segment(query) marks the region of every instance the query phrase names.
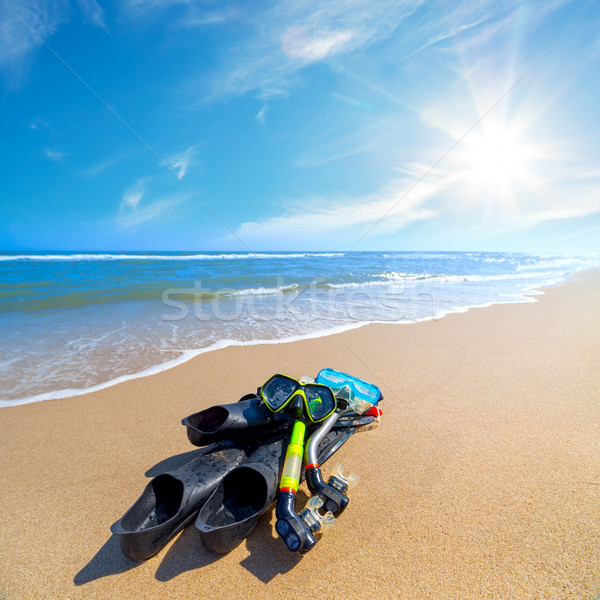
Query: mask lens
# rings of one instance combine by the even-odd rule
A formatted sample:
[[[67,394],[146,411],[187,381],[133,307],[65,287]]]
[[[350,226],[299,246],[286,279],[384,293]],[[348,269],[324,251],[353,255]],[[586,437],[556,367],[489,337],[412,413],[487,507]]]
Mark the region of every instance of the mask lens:
[[[345,381],[345,378],[339,374],[330,370],[324,370],[319,373],[318,377],[323,380],[328,382],[334,386],[341,384]]]
[[[368,399],[372,402],[377,402],[380,396],[379,392],[366,384],[355,380],[354,384],[356,389],[358,393],[362,395],[364,399]]]
[[[380,400],[381,394],[378,387],[350,375],[327,368],[320,371],[316,381],[334,388],[337,396],[341,391],[346,389],[351,392],[351,398],[359,397],[362,400],[375,404]]]
[[[262,393],[265,401],[271,410],[276,411],[282,408],[298,386],[297,382],[284,376],[275,376],[262,386]]]
[[[308,384],[303,387],[307,402],[309,415],[314,422],[319,422],[328,416],[336,407],[336,401],[332,391],[328,387],[321,385]]]

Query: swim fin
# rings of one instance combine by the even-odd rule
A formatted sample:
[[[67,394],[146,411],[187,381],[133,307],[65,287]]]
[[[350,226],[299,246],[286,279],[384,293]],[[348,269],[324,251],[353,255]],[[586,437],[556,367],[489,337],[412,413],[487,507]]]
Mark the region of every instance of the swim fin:
[[[254,529],[262,516],[275,506],[281,473],[289,440],[276,437],[260,448],[245,461],[227,474],[201,508],[195,523],[204,546],[211,551],[222,554],[229,552],[241,543]],[[358,427],[353,426],[332,431],[325,436],[319,447],[319,464],[325,462],[350,436]]]
[[[188,523],[192,520],[200,507],[226,475],[246,459],[257,448],[258,441],[253,445],[224,441],[204,450],[187,463],[174,470],[157,475],[148,484],[137,501],[133,505],[118,521],[111,526],[111,531],[118,536],[123,553],[134,560],[145,560],[155,555]]]
[[[258,432],[271,431],[289,426],[291,422],[289,415],[282,413],[274,413],[254,394],[249,394],[236,403],[217,405],[193,414],[183,419],[182,424],[186,426],[189,441],[195,446],[204,446],[225,439],[236,439]]]

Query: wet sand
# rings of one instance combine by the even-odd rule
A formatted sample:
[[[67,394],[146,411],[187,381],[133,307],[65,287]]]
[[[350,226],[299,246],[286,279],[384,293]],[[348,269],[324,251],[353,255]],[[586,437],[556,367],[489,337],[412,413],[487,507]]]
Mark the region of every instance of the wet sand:
[[[219,349],[165,372],[78,397],[2,409],[0,415],[2,466],[0,478],[0,598],[191,598],[263,599],[278,598],[393,598],[447,600],[493,598],[598,599],[600,591],[600,271],[589,271],[536,297],[537,302],[475,309],[434,321],[405,325],[373,325],[323,338],[283,344]],[[273,530],[273,515],[264,519],[245,542],[225,557],[207,553],[192,525],[155,557],[141,564],[124,557],[109,529],[139,495],[149,479],[169,457],[193,450],[180,423],[182,417],[213,404],[236,401],[276,372],[314,375],[323,365],[338,368],[379,384],[384,394],[382,423],[376,430],[353,436],[332,461],[341,460],[361,477],[346,512],[310,553],[301,558],[287,552]]]

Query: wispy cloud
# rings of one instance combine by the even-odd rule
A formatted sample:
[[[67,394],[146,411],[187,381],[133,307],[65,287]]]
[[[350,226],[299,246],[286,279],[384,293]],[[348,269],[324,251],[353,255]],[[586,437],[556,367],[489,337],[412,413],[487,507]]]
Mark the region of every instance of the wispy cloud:
[[[438,214],[438,207],[426,205],[433,195],[444,187],[444,182],[428,183],[417,189],[414,194],[406,195],[411,183],[406,180],[397,180],[389,184],[378,192],[358,198],[344,197],[314,197],[288,202],[284,214],[269,217],[263,220],[242,223],[237,232],[240,237],[259,247],[267,240],[275,246],[279,244],[285,247],[302,232],[303,243],[316,244],[317,248],[320,242],[326,242],[329,237],[336,238],[340,236],[357,238],[380,219],[382,215],[389,211],[388,217],[382,225],[380,232],[389,233],[403,228],[414,222],[431,219]]]
[[[83,177],[93,177],[100,174],[118,164],[129,156],[127,153],[122,155],[118,156],[107,159],[90,166],[82,170],[80,173]]]
[[[158,198],[148,201],[144,199],[147,194],[149,179],[145,178],[139,180],[126,190],[122,197],[117,216],[117,223],[120,228],[127,230],[136,230],[140,225],[163,220],[173,214],[175,208],[183,204],[188,199],[183,195],[172,195]]]
[[[68,10],[68,3],[64,0],[33,0],[35,1],[14,3],[6,1],[0,3],[0,67],[13,70],[20,68],[23,62],[40,44],[39,40],[31,33],[23,23],[24,22],[44,39],[49,37],[67,20]]]
[[[139,180],[124,193],[120,207],[120,211],[123,212],[131,209],[136,210],[144,194],[146,185],[146,179]]]
[[[368,152],[372,150],[388,137],[396,135],[397,131],[396,126],[392,119],[385,118],[374,121],[359,129],[339,135],[339,131],[328,131],[324,139],[316,140],[312,149],[294,161],[294,167],[317,167],[347,157]]]
[[[78,0],[78,4],[85,20],[94,25],[103,29],[108,33],[108,28],[106,22],[106,18],[104,10],[96,0]]]
[[[254,90],[265,100],[285,93],[299,70],[315,62],[346,54],[366,47],[389,36],[420,4],[420,0],[401,2],[386,0],[375,3],[364,0],[337,0],[317,5],[309,0],[280,0],[269,9],[255,16],[251,24],[251,32],[232,48],[225,61],[226,71],[213,81],[209,95],[211,100],[236,95],[241,95]]]
[[[46,148],[44,151],[45,156],[51,160],[55,161],[59,161],[66,157],[66,153],[56,150]]]
[[[0,67],[16,84],[29,64],[29,60],[35,50],[39,48],[42,43],[39,39],[48,40],[63,25],[67,23],[72,17],[71,3],[67,0],[31,0],[20,2],[12,2],[5,0],[0,3]],[[108,31],[104,10],[96,0],[77,0],[84,21]],[[33,34],[32,29],[39,37]]]
[[[43,119],[39,118],[31,121],[28,125],[29,129],[33,131],[50,128],[50,126],[48,122]]]
[[[333,55],[344,52],[346,48],[350,47],[352,40],[355,35],[353,31],[342,31],[320,32],[316,35],[312,35],[306,28],[299,26],[294,26],[286,30],[281,39],[281,46],[284,53],[289,57],[293,59],[298,59],[304,63],[309,63],[321,60]]]
[[[209,8],[204,0],[126,0],[120,3],[121,10],[129,17],[133,16],[138,19],[154,20],[158,18],[163,18],[167,10],[172,12],[167,22],[172,26],[186,28],[198,28],[219,25],[239,17],[241,13],[240,7],[234,4],[216,9]]]
[[[457,169],[453,163],[433,170],[426,164],[415,163],[403,166],[398,170],[404,174],[375,193],[360,197],[311,197],[287,202],[283,213],[241,224],[236,233],[254,247],[264,247],[265,243],[274,246],[289,247],[289,240],[294,239],[302,232],[303,241],[316,247],[323,246],[330,240],[350,246],[367,234],[375,236],[394,234],[419,221],[434,221],[444,228],[451,219],[475,230],[481,229],[490,235],[533,228],[545,222],[600,215],[600,204],[597,193],[600,186],[600,175],[590,170],[584,172],[574,169],[540,181],[535,190],[525,184],[515,184],[513,191],[517,202],[502,202],[500,197],[494,201],[483,193],[478,197],[473,195],[472,184],[473,174],[466,169]]]
[[[200,7],[191,5],[181,18],[177,22],[178,25],[188,28],[196,28],[219,25],[235,19],[239,17],[241,13],[239,8],[235,6],[230,6],[220,10],[214,11],[207,11],[204,6]]]
[[[255,117],[255,118],[259,123],[264,124],[265,122],[265,118],[268,111],[269,106],[266,104],[262,106],[262,107]]]
[[[546,15],[560,8],[567,0],[557,0],[536,8],[536,18],[527,20],[522,1],[510,0],[461,2],[450,4],[443,0],[425,3],[420,0],[384,0],[375,3],[367,0],[336,0],[318,5],[308,0],[280,0],[267,10],[246,21],[249,29],[229,51],[224,58],[222,68],[213,80],[208,93],[202,88],[203,97],[210,101],[253,92],[265,101],[285,94],[298,82],[300,70],[320,61],[330,61],[335,68],[345,71],[343,57],[365,49],[394,35],[381,59],[382,64],[405,62],[430,49],[437,50],[441,53],[452,50],[447,61],[451,64],[460,64],[457,55],[479,48],[492,38],[497,40],[500,35],[514,36],[515,29],[523,30],[535,28]],[[389,92],[373,84],[371,89],[394,101]],[[364,78],[363,84],[371,86],[371,82]]]
[[[175,171],[178,178],[181,179],[185,176],[190,166],[194,164],[198,151],[198,146],[194,145],[181,152],[174,155],[166,159],[167,164]]]

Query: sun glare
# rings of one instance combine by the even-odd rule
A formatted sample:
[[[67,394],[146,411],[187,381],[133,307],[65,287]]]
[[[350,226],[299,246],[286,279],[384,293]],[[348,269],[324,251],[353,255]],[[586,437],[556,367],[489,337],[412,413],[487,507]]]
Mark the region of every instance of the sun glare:
[[[527,176],[530,167],[531,155],[526,141],[509,128],[503,129],[495,125],[489,126],[482,124],[481,131],[474,131],[464,140],[465,148],[463,155],[464,167],[469,171],[474,183],[492,186],[505,185]]]
[[[462,202],[470,207],[474,204],[482,204],[486,209],[506,213],[518,213],[525,208],[522,204],[525,200],[523,192],[527,190],[527,196],[539,186],[539,179],[536,173],[536,159],[540,158],[539,149],[528,140],[524,134],[524,129],[516,122],[503,123],[484,120],[479,126],[465,137],[455,155],[454,163],[466,192]]]

